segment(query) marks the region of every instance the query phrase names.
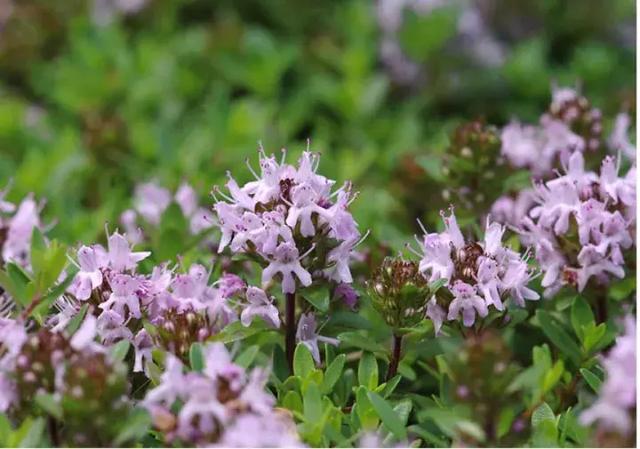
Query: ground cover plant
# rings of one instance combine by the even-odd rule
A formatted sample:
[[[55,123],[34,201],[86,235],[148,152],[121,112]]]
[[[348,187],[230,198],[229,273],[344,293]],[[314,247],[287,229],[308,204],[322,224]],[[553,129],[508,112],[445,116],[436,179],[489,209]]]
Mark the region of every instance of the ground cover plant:
[[[546,447],[635,446],[636,436],[636,172],[633,2],[459,1],[238,2],[191,0],[107,0],[59,2],[0,0],[0,444],[7,447],[485,447]]]

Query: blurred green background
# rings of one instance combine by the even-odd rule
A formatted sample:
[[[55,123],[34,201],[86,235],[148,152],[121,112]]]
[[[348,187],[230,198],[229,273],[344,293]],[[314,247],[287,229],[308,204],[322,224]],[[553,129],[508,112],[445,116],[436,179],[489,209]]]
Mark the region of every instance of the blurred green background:
[[[311,138],[311,149],[322,152],[321,172],[340,181],[352,180],[361,194],[352,209],[362,228],[372,230],[373,238],[398,246],[415,227],[415,218],[430,214],[441,196],[442,185],[423,181],[438,176],[440,158],[455,125],[481,116],[499,127],[515,116],[534,122],[547,107],[552,83],[579,87],[607,116],[633,106],[635,95],[635,3],[631,0],[589,0],[362,1],[275,0],[269,1],[141,0],[0,0],[0,187],[14,179],[9,199],[16,201],[29,192],[47,200],[45,222],[58,221],[49,234],[69,242],[92,241],[102,235],[104,222],[116,223],[121,212],[130,205],[135,183],[153,180],[173,190],[185,179],[197,189],[205,205],[212,185],[223,182],[229,168],[240,181],[250,178],[243,161],[249,156],[255,165],[258,140],[271,152],[287,146],[292,162]]]

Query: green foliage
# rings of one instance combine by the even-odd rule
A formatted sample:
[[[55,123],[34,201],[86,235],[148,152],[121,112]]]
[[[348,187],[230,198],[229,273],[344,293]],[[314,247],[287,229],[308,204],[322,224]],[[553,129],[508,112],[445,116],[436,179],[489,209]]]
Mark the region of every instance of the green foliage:
[[[236,320],[207,339],[228,345],[239,367],[261,367],[271,373],[268,386],[279,406],[291,412],[304,445],[351,448],[372,431],[384,445],[577,447],[595,444],[592,430],[580,424],[578,414],[591,405],[606,379],[599,355],[608,350],[620,333],[616,319],[629,311],[637,288],[633,272],[597,291],[562,293],[519,310],[506,301],[507,311],[492,314],[480,325],[463,329],[448,323],[435,338],[433,322],[425,317],[426,302],[434,296],[447,301],[444,281],[431,282],[419,275],[401,280],[388,271],[377,273],[383,288],[363,284],[386,256],[409,255],[404,246],[419,229],[418,218],[430,233],[443,228],[438,212],[454,202],[465,237],[477,234],[494,199],[531,186],[531,172],[500,164],[500,128],[514,117],[533,123],[548,106],[551,84],[579,87],[603,113],[605,136],[616,113],[628,109],[634,117],[635,46],[624,38],[635,17],[633,1],[552,2],[545,0],[503,2],[479,12],[484,24],[501,43],[497,60],[468,47],[484,42],[460,32],[466,2],[452,2],[425,14],[408,7],[393,37],[418,74],[406,83],[389,68],[380,46],[388,36],[378,22],[375,1],[149,1],[139,13],[117,14],[107,26],[92,20],[92,1],[13,0],[7,19],[0,10],[0,192],[12,181],[6,200],[17,203],[29,192],[46,201],[41,226],[30,235],[29,270],[0,256],[0,289],[15,302],[12,316],[25,318],[37,330],[57,309],[54,303],[69,288],[77,269],[73,260],[79,242],[105,242],[104,228],[122,228],[120,213],[134,206],[135,186],[152,180],[174,192],[184,180],[196,189],[200,206],[211,208],[211,186],[225,184],[227,169],[245,183],[251,174],[236,174],[247,158],[256,170],[255,149],[259,140],[269,153],[286,146],[293,162],[311,139],[310,148],[323,153],[320,172],[339,183],[350,180],[361,195],[350,207],[361,231],[372,231],[359,249],[364,257],[353,261],[354,285],[360,295],[357,307],[350,311],[333,295],[335,283],[317,283],[297,291],[297,312],[313,312],[323,317],[322,335],[338,338],[339,346],[321,345],[322,360],[317,364],[305,344],[297,344],[291,375],[282,346],[282,331],[256,318],[248,327]],[[135,247],[153,254],[140,265],[143,272],[166,260],[178,270],[198,262],[212,270],[211,281],[224,272],[240,273],[250,285],[261,286],[260,276],[243,264],[247,258],[217,254],[218,231],[213,229],[192,235],[189,220],[174,200],[155,223],[139,222],[146,238]],[[53,445],[47,420],[64,421],[71,411],[87,423],[96,418],[75,401],[60,402],[46,392],[34,396],[32,416],[0,415],[0,447],[44,447]],[[163,445],[149,412],[136,407],[116,415],[108,444],[139,446]],[[133,373],[130,393],[138,399],[161,380],[167,354],[155,348],[143,374]],[[403,336],[399,374],[385,381],[392,335]],[[79,305],[79,311],[63,328],[72,336],[89,314],[99,314],[95,297]],[[110,347],[109,358],[132,369],[135,347],[123,340]],[[204,370],[203,342],[192,344],[183,360],[193,372]],[[145,318],[134,324],[152,336],[159,331]],[[515,249],[523,249],[516,235],[507,229],[504,239]],[[0,219],[0,250],[6,233],[4,214]],[[282,309],[283,299],[278,292],[273,303]]]

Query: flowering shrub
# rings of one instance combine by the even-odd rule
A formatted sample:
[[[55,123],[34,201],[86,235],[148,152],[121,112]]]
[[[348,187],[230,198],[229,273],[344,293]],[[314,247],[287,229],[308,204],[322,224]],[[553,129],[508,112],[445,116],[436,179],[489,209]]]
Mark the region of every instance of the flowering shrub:
[[[0,0],[0,303],[0,445],[10,447],[634,447],[636,435],[636,155],[632,74],[635,51],[626,27],[631,8],[623,2],[489,2],[414,0],[331,2],[222,2],[107,0],[55,2]],[[582,88],[561,87],[578,79]],[[288,141],[290,150],[270,151]]]

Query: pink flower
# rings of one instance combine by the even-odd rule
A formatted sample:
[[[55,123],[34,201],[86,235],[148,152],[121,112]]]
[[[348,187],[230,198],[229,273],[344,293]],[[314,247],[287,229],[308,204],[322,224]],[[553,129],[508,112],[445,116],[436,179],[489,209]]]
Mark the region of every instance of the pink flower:
[[[152,182],[137,185],[135,191],[134,208],[146,221],[153,225],[159,225],[161,217],[164,212],[171,202],[171,195],[169,191]]]
[[[140,305],[140,301],[136,293],[136,291],[140,285],[139,280],[129,275],[123,274],[116,274],[110,281],[112,291],[108,300],[100,304],[99,307],[104,310],[112,310],[123,318],[130,315],[136,318],[141,318]],[[125,307],[128,312],[125,312]]]
[[[74,295],[79,300],[87,300],[91,295],[92,291],[100,286],[103,281],[102,269],[104,261],[101,253],[95,248],[85,246],[81,246],[77,253],[77,256],[80,269],[76,275],[69,289],[70,293]]]
[[[302,267],[297,249],[292,243],[284,242],[277,247],[269,264],[262,272],[262,283],[267,284],[277,274],[282,274],[282,289],[283,293],[294,293],[296,289],[296,284],[294,276],[298,278],[302,286],[308,286],[313,282],[310,273]]]
[[[137,265],[137,263],[146,258],[152,253],[148,252],[132,252],[128,242],[124,236],[116,231],[112,235],[108,237],[108,257],[109,265],[115,272],[122,272],[126,270],[133,270]]]
[[[264,291],[255,287],[248,287],[247,289],[246,296],[248,304],[241,313],[241,322],[246,327],[250,325],[254,317],[260,317],[271,326],[275,328],[280,328],[280,320],[278,310],[273,304],[273,300],[268,298]]]
[[[447,318],[449,320],[456,319],[462,310],[463,324],[468,327],[474,324],[476,313],[481,317],[485,317],[488,313],[488,309],[485,303],[481,297],[477,295],[476,290],[470,285],[461,281],[455,281],[450,291],[454,294],[454,300],[450,303]]]

